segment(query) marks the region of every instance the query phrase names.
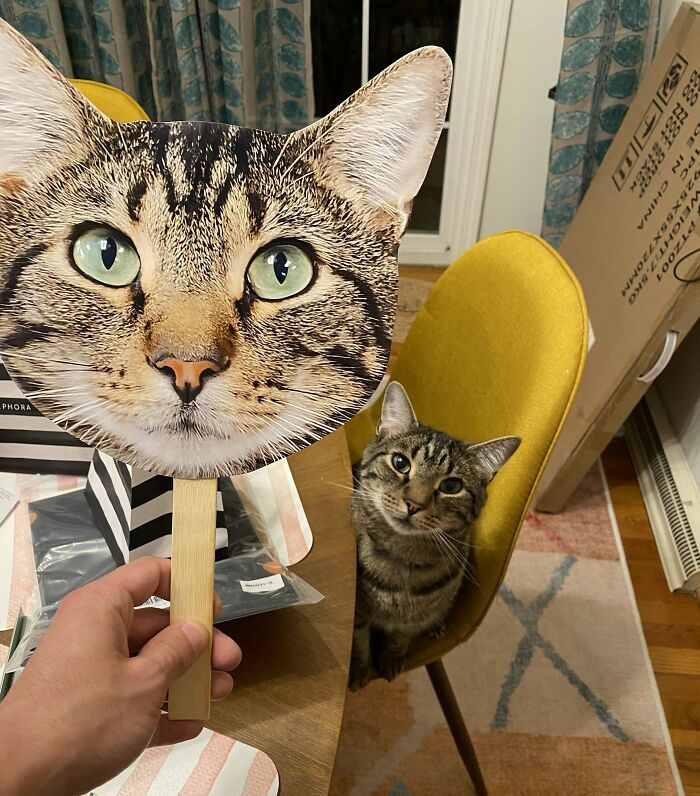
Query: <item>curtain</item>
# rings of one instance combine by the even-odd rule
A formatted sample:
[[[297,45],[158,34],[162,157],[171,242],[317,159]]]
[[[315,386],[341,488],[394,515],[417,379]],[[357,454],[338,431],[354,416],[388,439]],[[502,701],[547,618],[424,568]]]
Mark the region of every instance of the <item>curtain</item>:
[[[568,0],[563,50],[558,83],[555,90],[555,109],[542,228],[542,236],[553,245],[558,246],[635,95],[641,77],[656,50],[662,0]]]
[[[0,0],[0,15],[28,38],[65,76],[100,81],[116,86],[136,98],[154,120],[209,120],[285,132],[304,126],[313,116],[309,0]]]

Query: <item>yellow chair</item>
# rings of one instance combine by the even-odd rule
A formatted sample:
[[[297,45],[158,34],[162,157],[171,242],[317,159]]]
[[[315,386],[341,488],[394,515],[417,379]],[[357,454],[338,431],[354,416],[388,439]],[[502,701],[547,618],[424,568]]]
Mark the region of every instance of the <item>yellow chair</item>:
[[[450,649],[468,639],[481,623],[502,582],[521,527],[537,485],[568,412],[581,377],[587,350],[587,313],[580,285],[562,258],[544,241],[529,233],[511,231],[485,239],[457,259],[437,281],[402,345],[391,377],[404,385],[420,421],[472,443],[506,435],[521,435],[523,444],[490,484],[488,500],[474,530],[471,561],[478,585],[465,581],[442,638],[419,640],[410,651],[408,669],[426,665],[457,747],[479,795],[487,794],[480,768],[441,659]],[[379,400],[346,424],[352,462],[358,461],[366,444],[373,437],[381,409]]]
[[[69,82],[102,112],[116,122],[131,122],[141,120],[149,120],[148,116],[138,103],[122,90],[109,85],[90,80],[74,79]]]

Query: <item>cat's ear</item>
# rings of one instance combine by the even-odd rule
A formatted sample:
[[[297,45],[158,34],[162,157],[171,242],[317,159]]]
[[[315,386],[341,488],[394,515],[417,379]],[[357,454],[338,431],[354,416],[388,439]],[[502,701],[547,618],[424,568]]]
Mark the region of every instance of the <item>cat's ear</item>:
[[[398,435],[404,433],[417,426],[418,422],[410,401],[402,385],[398,382],[390,382],[385,392],[382,408],[381,418],[377,428],[378,437]]]
[[[0,191],[3,186],[30,180],[32,175],[40,173],[45,167],[56,165],[56,160],[79,152],[85,124],[92,114],[95,119],[106,120],[30,43],[6,22],[0,19]]]
[[[347,100],[314,126],[317,138],[323,138],[318,145],[319,163],[323,177],[333,183],[342,194],[356,197],[379,211],[399,218],[405,225],[411,204],[425,177],[445,119],[452,76],[452,66],[449,56],[440,47],[430,46],[413,51],[390,66],[362,87]]]
[[[521,442],[520,437],[508,436],[469,446],[468,452],[470,456],[484,473],[487,481],[491,481],[496,474],[518,448]]]

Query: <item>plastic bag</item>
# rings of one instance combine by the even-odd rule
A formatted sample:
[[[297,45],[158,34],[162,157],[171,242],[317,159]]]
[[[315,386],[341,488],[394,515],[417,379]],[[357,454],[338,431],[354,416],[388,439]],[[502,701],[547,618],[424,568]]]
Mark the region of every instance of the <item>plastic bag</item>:
[[[216,624],[293,605],[313,604],[323,599],[323,595],[297,576],[275,561],[262,547],[216,563],[215,571],[215,589],[224,604],[215,620]],[[5,665],[5,673],[18,672],[25,666],[43,634],[48,629],[60,603],[54,603],[40,608],[27,618],[22,638]],[[167,610],[169,602],[153,596],[137,609],[145,607],[155,607]]]
[[[72,591],[115,569],[115,561],[103,534],[95,521],[85,495],[82,479],[71,479],[69,490],[62,490],[55,476],[38,476],[25,480],[20,493],[21,501],[17,511],[26,511],[36,571],[37,590],[21,640],[5,667],[8,672],[18,672],[26,663],[52,619],[62,598]],[[250,521],[243,503],[236,499],[235,487],[227,484],[226,520],[229,545],[218,552],[215,564],[215,588],[223,604],[216,619],[217,623],[294,605],[311,604],[323,599],[323,595],[282,565],[260,540],[256,531],[257,524]],[[167,608],[168,602],[152,597],[145,605]]]

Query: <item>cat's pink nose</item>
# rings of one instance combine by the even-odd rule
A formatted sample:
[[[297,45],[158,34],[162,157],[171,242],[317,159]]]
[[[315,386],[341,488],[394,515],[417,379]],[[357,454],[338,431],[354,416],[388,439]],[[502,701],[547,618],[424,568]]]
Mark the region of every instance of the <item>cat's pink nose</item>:
[[[225,366],[215,361],[211,360],[185,361],[167,355],[155,361],[155,367],[161,370],[172,379],[173,386],[183,403],[191,403],[201,391],[206,380],[220,372]]]
[[[413,515],[424,508],[422,504],[409,500],[405,499],[404,501],[406,505],[409,517]]]

